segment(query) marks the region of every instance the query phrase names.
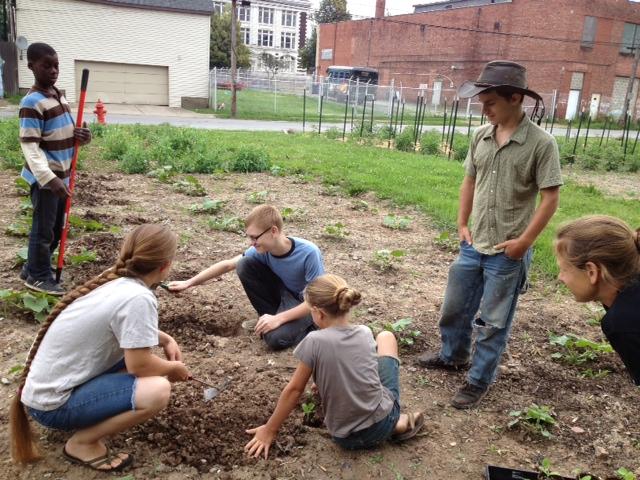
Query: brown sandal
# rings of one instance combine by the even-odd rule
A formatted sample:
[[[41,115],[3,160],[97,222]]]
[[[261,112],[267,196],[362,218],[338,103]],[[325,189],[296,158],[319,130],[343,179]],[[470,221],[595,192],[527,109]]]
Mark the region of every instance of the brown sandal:
[[[396,442],[402,442],[414,437],[421,430],[424,425],[425,421],[424,414],[420,412],[416,414],[412,412],[407,414],[408,416],[408,425],[407,429],[402,433],[396,434],[391,437],[391,441]]]
[[[104,455],[85,461],[68,453],[65,446],[62,451],[63,456],[72,463],[86,467],[97,471],[108,472],[120,471],[131,465],[133,462],[133,456],[130,454],[126,454],[127,456],[124,460],[118,456],[111,456],[108,448]],[[121,463],[114,467],[110,465],[115,459],[119,459]],[[107,464],[110,468],[99,468]]]

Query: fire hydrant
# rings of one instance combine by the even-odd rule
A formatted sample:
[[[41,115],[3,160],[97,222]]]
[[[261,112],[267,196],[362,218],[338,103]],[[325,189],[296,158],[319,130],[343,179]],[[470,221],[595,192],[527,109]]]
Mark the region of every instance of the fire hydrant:
[[[100,99],[99,98],[96,104],[95,109],[93,112],[97,117],[97,120],[99,124],[106,124],[106,116],[107,110],[106,110],[104,105]]]

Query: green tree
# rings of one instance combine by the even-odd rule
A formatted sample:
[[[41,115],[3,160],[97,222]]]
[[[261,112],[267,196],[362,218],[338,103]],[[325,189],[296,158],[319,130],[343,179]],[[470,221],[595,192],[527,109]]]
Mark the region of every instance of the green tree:
[[[211,18],[210,59],[210,67],[229,68],[231,64],[231,11],[230,6],[227,6],[222,15],[213,14]],[[247,46],[242,43],[240,33],[240,27],[238,23],[236,30],[237,34],[237,56],[236,54],[238,68],[247,68],[251,66],[250,55],[250,51]]]
[[[284,61],[281,59],[267,52],[262,52],[260,55],[261,62],[264,68],[269,74],[271,77],[275,77],[279,70],[284,67]]]
[[[303,48],[299,49],[298,56],[298,63],[299,67],[304,69],[308,71],[313,70],[315,67],[316,52],[317,34],[315,28],[314,28],[309,39],[307,40],[306,44]]]
[[[351,15],[347,9],[347,4],[346,0],[322,0],[318,9],[314,15],[314,19],[318,24],[323,23],[332,23],[351,19]]]

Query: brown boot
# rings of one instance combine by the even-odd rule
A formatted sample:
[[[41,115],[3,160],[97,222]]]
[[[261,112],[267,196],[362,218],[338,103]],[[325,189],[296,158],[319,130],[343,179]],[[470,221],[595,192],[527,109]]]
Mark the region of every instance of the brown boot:
[[[452,371],[455,371],[463,369],[467,369],[469,366],[468,362],[460,364],[453,364],[445,362],[440,356],[438,352],[426,352],[420,356],[419,356],[417,361],[420,366],[431,369],[440,369]]]
[[[458,409],[468,409],[476,407],[481,401],[489,389],[481,387],[465,382],[465,384],[459,389],[450,402],[452,406]]]

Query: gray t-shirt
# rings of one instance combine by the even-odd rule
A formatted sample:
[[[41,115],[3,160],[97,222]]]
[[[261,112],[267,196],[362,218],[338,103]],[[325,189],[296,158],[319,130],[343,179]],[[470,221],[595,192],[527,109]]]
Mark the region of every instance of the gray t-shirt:
[[[125,349],[153,347],[158,344],[157,299],[151,290],[140,280],[129,278],[120,278],[102,285],[69,305],[50,326],[33,360],[21,398],[24,404],[35,409],[47,411],[56,409],[66,402],[74,388],[103,373],[123,358]]]
[[[303,339],[293,352],[295,357],[313,370],[313,376],[322,400],[325,412],[325,423],[332,436],[340,438],[348,437],[351,433],[364,429],[385,418],[392,409],[394,402],[393,394],[382,385],[379,377],[376,344],[370,329],[362,325],[350,325],[343,327],[333,327],[311,332]]]

